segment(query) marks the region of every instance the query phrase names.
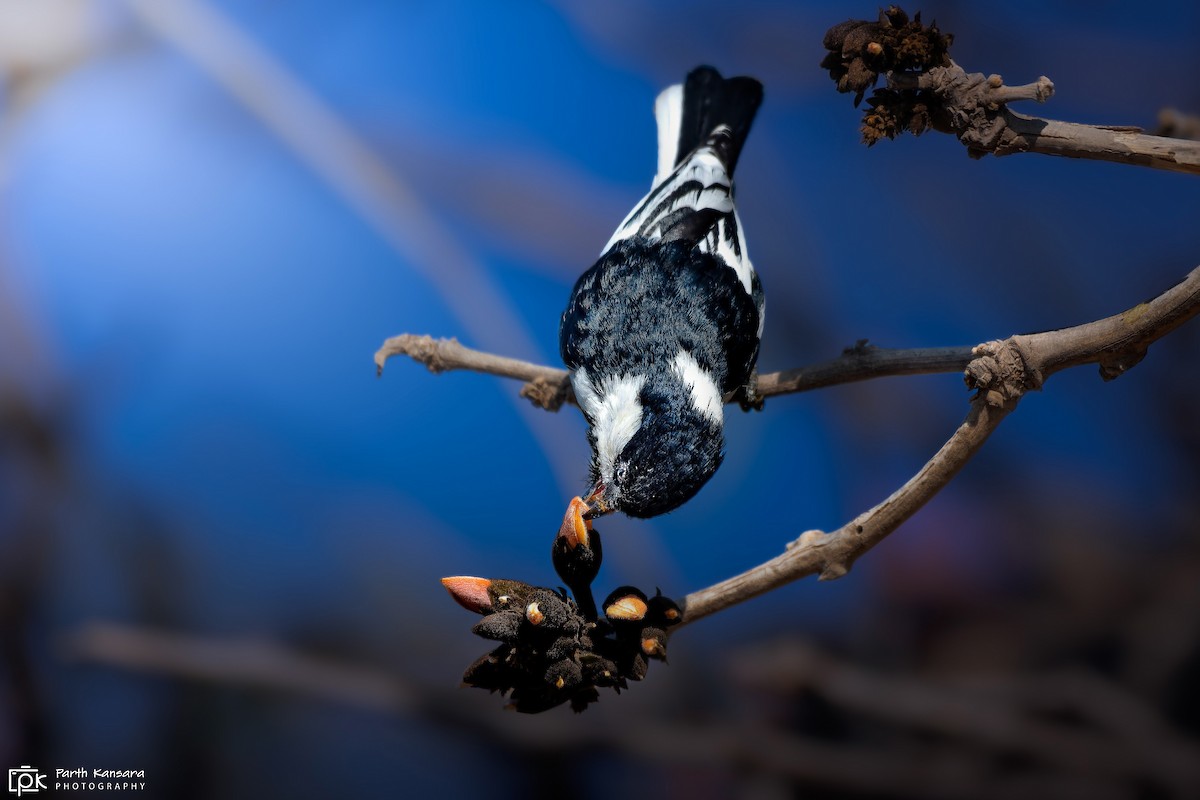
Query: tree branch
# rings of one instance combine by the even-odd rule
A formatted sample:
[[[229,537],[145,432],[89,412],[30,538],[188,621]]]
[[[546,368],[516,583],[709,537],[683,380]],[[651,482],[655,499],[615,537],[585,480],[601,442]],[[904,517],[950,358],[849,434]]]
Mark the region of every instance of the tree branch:
[[[1086,671],[1039,672],[1016,680],[1002,675],[938,676],[930,678],[887,673],[863,667],[792,639],[734,655],[733,672],[741,684],[786,694],[811,689],[837,707],[909,729],[937,732],[959,742],[1054,763],[1068,773],[1104,775],[1111,780],[1152,778],[1172,788],[1172,796],[1187,797],[1200,785],[1200,747],[1175,734],[1159,713],[1105,678]],[[1046,710],[1065,712],[1070,721],[1048,717]],[[1109,720],[1102,713],[1114,707]]]
[[[966,372],[967,385],[978,390],[966,419],[921,470],[887,499],[834,532],[808,531],[788,545],[786,552],[744,573],[688,595],[682,603],[684,625],[808,575],[818,574],[823,581],[844,576],[857,558],[883,540],[925,504],[952,479],[1016,405],[1026,391],[1040,389],[1048,376],[1064,368],[1098,362],[1103,379],[1113,379],[1140,361],[1150,344],[1200,313],[1200,267],[1196,267],[1185,279],[1159,296],[1112,317],[1066,329],[1014,337],[979,345]]]
[[[684,613],[682,624],[687,624],[809,575],[818,574],[823,581],[843,577],[857,558],[880,542],[909,518],[949,482],[982,445],[1003,418],[1015,408],[1015,399],[997,408],[977,397],[966,418],[951,437],[917,474],[883,502],[830,534],[811,529],[789,544],[784,553],[739,575],[688,595],[681,603]]]
[[[117,623],[95,622],[84,625],[59,641],[62,654],[69,659],[104,664],[141,672],[164,674],[204,683],[230,684],[245,687],[287,692],[334,701],[357,707],[398,713],[413,712],[420,704],[422,694],[393,676],[376,669],[348,664],[334,659],[300,654],[290,648],[262,639],[207,639],[186,634],[148,629]]]
[[[757,392],[762,398],[887,376],[941,373],[962,371],[973,358],[971,347],[918,348],[902,349],[880,348],[861,340],[853,346],[846,348],[841,356],[808,367],[758,375]],[[378,373],[382,373],[386,360],[395,355],[408,356],[436,373],[454,370],[467,370],[526,381],[520,393],[536,405],[555,412],[566,402],[575,403],[567,371],[472,349],[462,345],[455,339],[435,339],[427,335],[401,334],[385,341],[374,357]],[[731,395],[725,402],[734,401]]]
[[[935,24],[923,25],[919,13],[912,18],[895,4],[881,11],[877,21],[847,20],[825,33],[824,46],[829,52],[822,63],[841,92],[854,93],[856,107],[880,76],[885,76],[888,88],[876,89],[870,97],[860,130],[868,146],[906,131],[918,136],[931,128],[956,135],[972,157],[1028,152],[1117,162],[1200,175],[1200,142],[1150,135],[1133,126],[1094,126],[1029,117],[1009,110],[1008,103],[1025,100],[1044,102],[1054,94],[1054,84],[1045,76],[1023,86],[1005,86],[1000,76],[968,73],[949,57],[953,36],[943,33]]]
[[[889,376],[960,372],[973,358],[971,346],[951,347],[895,349],[877,347],[861,340],[844,350],[841,356],[807,367],[760,375],[758,379],[757,392],[764,397],[812,390],[842,384]]]
[[[1006,107],[1009,102],[1024,100],[1044,102],[1054,94],[1054,84],[1044,76],[1034,83],[1021,86],[1006,86],[998,75],[985,76],[981,73],[968,73],[952,60],[949,66],[933,68],[921,74],[889,73],[888,84],[891,88],[928,90],[941,99],[949,115],[953,131],[975,158],[989,152],[998,156],[1027,152],[1130,164],[1200,175],[1200,142],[1147,134],[1135,126],[1098,126],[1052,120],[1017,113]]]
[[[861,341],[837,358],[806,368],[759,376],[759,395],[771,396],[889,375],[934,373],[963,370],[969,387],[979,390],[963,423],[918,473],[884,501],[832,533],[810,530],[788,545],[787,550],[773,560],[684,598],[684,625],[808,575],[818,574],[823,581],[846,575],[855,560],[898,528],[952,479],[1029,390],[1039,390],[1047,377],[1060,370],[1088,363],[1099,363],[1102,379],[1111,380],[1138,363],[1151,343],[1200,313],[1200,270],[1199,266],[1171,289],[1118,315],[1074,327],[1034,334],[1018,335],[968,348],[882,349]],[[521,393],[551,411],[573,399],[566,371],[474,350],[451,340],[405,334],[388,339],[374,357],[379,371],[390,356],[401,354],[423,363],[434,373],[464,369],[527,381]]]

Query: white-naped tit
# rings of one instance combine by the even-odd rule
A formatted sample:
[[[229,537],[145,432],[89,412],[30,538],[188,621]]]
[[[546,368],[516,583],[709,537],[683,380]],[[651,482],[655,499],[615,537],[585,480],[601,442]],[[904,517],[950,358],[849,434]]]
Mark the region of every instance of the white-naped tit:
[[[591,492],[585,497],[592,517],[619,510],[633,517],[646,518],[672,511],[693,497],[718,469],[723,457],[723,412],[725,396],[732,392],[749,401],[763,323],[763,289],[748,257],[741,224],[735,209],[732,176],[762,97],[762,83],[750,77],[724,78],[711,66],[691,70],[684,83],[667,88],[657,97],[658,164],[651,190],[618,227],[596,263],[578,279],[560,323],[560,348],[577,401],[589,424]]]

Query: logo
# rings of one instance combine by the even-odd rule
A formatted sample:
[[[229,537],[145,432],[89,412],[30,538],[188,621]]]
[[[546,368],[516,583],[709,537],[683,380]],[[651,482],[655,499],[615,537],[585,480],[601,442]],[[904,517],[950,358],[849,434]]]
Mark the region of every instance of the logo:
[[[8,773],[8,791],[19,796],[25,794],[37,793],[47,789],[46,780],[47,776],[40,773],[37,769],[27,766],[23,766],[19,768],[9,768]]]

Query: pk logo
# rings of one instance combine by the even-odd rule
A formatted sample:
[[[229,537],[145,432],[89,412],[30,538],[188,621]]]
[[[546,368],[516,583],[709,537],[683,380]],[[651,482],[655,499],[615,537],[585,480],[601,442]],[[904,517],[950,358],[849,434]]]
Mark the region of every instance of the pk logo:
[[[8,791],[19,796],[25,794],[36,793],[47,789],[46,780],[47,776],[40,773],[37,769],[27,766],[23,766],[19,768],[9,768],[8,773]]]

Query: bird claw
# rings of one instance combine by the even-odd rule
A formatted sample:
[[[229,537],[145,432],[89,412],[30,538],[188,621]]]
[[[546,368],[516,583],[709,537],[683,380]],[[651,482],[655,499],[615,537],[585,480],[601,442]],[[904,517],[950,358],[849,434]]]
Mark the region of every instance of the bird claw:
[[[758,371],[754,368],[747,383],[736,390],[733,396],[744,412],[757,411],[762,411],[765,404],[765,398],[759,395],[757,388],[758,378]]]

